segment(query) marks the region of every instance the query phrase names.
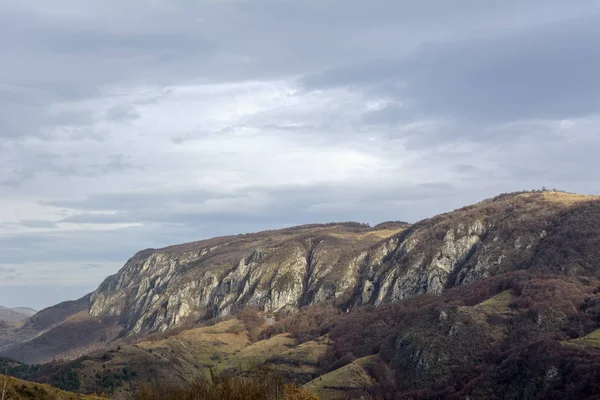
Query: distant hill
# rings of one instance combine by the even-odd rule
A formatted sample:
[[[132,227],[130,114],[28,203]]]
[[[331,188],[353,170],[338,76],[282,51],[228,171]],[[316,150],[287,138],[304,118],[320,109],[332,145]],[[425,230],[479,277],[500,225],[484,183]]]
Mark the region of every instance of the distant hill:
[[[29,318],[37,313],[37,311],[32,309],[23,307],[11,308],[0,306],[0,321],[13,322],[17,322],[25,320]]]

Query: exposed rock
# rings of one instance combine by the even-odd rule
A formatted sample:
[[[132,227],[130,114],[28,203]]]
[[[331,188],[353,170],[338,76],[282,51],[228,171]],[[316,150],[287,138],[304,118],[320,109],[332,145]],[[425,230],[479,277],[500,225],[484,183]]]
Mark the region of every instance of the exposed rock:
[[[541,242],[550,240],[557,229],[555,221],[566,209],[563,203],[547,201],[545,197],[532,194],[506,195],[409,226],[402,224],[383,224],[379,229],[357,224],[308,225],[284,230],[214,239],[157,250],[146,250],[132,257],[118,274],[107,279],[91,296],[90,313],[96,316],[121,316],[130,333],[168,329],[179,325],[187,319],[229,315],[244,307],[254,307],[272,313],[283,309],[292,310],[310,304],[328,302],[348,306],[392,302],[423,293],[440,294],[447,288],[471,282],[513,269],[530,267],[541,253],[537,249]]]
[[[260,234],[217,239],[159,250],[144,251],[131,258],[119,273],[107,279],[91,296],[90,313],[95,316],[121,316],[130,334],[145,331],[163,331],[177,326],[190,318],[201,318],[229,315],[244,307],[254,307],[270,313],[285,309],[294,310],[301,306],[321,302],[333,302],[351,295],[361,282],[361,275],[364,265],[380,266],[384,258],[390,254],[398,240],[391,239],[380,245],[383,235],[373,228],[342,225],[326,225],[306,228],[302,227]],[[214,242],[224,242],[215,247]],[[394,233],[386,229],[386,234]]]

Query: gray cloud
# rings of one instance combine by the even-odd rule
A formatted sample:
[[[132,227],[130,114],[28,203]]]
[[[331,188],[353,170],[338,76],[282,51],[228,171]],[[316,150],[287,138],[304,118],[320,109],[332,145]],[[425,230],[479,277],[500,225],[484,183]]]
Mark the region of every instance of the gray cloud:
[[[76,177],[97,177],[109,174],[128,171],[137,168],[128,161],[128,156],[123,154],[111,154],[98,161],[90,160],[76,154],[62,155],[49,153],[35,152],[35,154],[28,150],[24,150],[12,164],[14,169],[9,173],[9,177],[4,180],[4,185],[9,186],[18,186],[40,174],[50,174],[51,176]],[[33,160],[28,157],[34,157]]]
[[[11,282],[17,280],[20,275],[21,275],[16,269],[12,268],[10,268],[0,267],[0,284],[2,283]]]
[[[56,223],[52,221],[44,220],[23,220],[19,222],[19,225],[30,228],[43,228],[47,229],[56,228]]]
[[[0,303],[24,298],[14,286],[23,284],[17,277],[45,276],[57,280],[35,291],[35,306],[82,295],[136,251],[214,236],[282,227],[301,223],[355,220],[374,224],[386,220],[417,220],[503,192],[545,186],[584,192],[597,192],[600,113],[600,49],[600,4],[594,0],[509,0],[496,4],[472,0],[450,2],[438,0],[306,1],[245,0],[186,2],[103,1],[93,5],[73,0],[57,0],[50,3],[31,0],[7,0],[0,5],[0,45],[3,51],[0,75],[0,252],[6,265],[0,275],[6,284],[0,291]],[[70,271],[77,277],[70,290],[53,290]]]
[[[139,114],[135,108],[135,107],[131,105],[123,104],[124,105],[119,105],[112,107],[107,111],[106,115],[107,119],[112,121],[123,122],[129,122],[139,118]]]
[[[85,270],[90,269],[95,269],[102,268],[102,264],[88,263],[86,264],[84,264],[79,267]]]
[[[600,69],[600,51],[596,39],[600,34],[600,13],[582,18],[572,19],[529,28],[509,35],[482,39],[467,39],[455,42],[423,44],[416,52],[398,59],[381,59],[331,70],[306,77],[302,81],[307,88],[315,89],[334,86],[349,86],[360,87],[390,96],[406,104],[402,106],[393,104],[365,115],[364,122],[373,124],[384,123],[393,124],[418,120],[420,116],[446,118],[478,123],[496,123],[526,119],[559,119],[585,116],[599,112],[600,94],[595,88],[600,85],[600,79],[596,71]],[[476,136],[482,134],[480,129],[470,135]]]
[[[80,200],[62,200],[42,201],[41,204],[57,207],[88,211],[112,211],[116,210],[127,211],[136,211],[150,209],[160,210],[166,208],[175,203],[185,203],[200,204],[204,201],[217,198],[223,199],[232,197],[233,196],[215,193],[207,190],[197,189],[185,191],[179,191],[175,194],[161,191],[114,192],[102,193],[97,193]],[[99,221],[103,217],[99,215]]]

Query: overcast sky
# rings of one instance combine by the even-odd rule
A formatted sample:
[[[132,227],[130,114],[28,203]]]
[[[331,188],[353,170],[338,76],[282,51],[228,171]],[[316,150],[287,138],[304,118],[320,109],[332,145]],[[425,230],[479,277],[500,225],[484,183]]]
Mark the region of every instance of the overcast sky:
[[[600,141],[600,3],[596,0],[483,1],[479,0],[271,0],[1,0],[0,11],[0,305],[42,307],[87,294],[138,250],[229,234],[307,223],[354,220],[373,224],[387,220],[414,221],[504,192],[545,186],[585,193],[599,193]]]

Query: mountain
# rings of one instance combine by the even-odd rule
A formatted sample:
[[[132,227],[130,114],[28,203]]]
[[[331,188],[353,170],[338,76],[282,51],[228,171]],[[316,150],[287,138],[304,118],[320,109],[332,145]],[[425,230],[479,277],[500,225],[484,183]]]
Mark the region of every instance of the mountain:
[[[7,308],[0,305],[0,321],[13,322],[18,322],[26,319],[34,315],[36,311],[32,309],[23,307],[11,308]]]
[[[386,224],[372,228],[355,222],[345,224],[309,225],[269,232],[214,239],[156,250],[144,250],[130,259],[119,273],[109,278],[90,296],[90,314],[94,316],[122,316],[128,335],[143,332],[163,331],[176,327],[188,319],[204,319],[229,315],[247,306],[256,307],[268,312],[276,312],[284,309],[295,310],[302,306],[328,301],[343,302],[349,300],[356,286],[362,265],[368,259],[372,262],[381,262],[398,239],[387,239],[405,230],[409,224]]]
[[[249,305],[270,313],[282,310],[294,310],[310,304],[329,302],[345,307],[392,302],[423,293],[441,294],[445,289],[516,269],[532,269],[569,275],[599,275],[595,259],[600,254],[595,247],[600,241],[588,234],[597,232],[593,224],[600,222],[599,198],[551,192],[506,195],[411,225],[384,225],[372,228],[355,224],[310,225],[276,231],[214,239],[156,250],[144,250],[130,259],[119,273],[107,279],[90,297],[90,314],[97,317],[121,316],[127,334],[169,330],[189,320],[226,316]]]
[[[159,249],[143,250],[130,259],[117,274],[106,279],[95,292],[67,307],[63,304],[42,311],[9,340],[1,335],[0,353],[32,362],[48,361],[55,357],[69,358],[80,354],[103,337],[109,341],[120,335],[135,335],[166,331],[200,320],[229,315],[245,307],[254,307],[269,313],[320,303],[332,303],[344,308],[370,304],[381,305],[424,293],[440,294],[446,289],[516,269],[531,269],[568,275],[599,275],[595,263],[598,255],[595,223],[599,222],[599,198],[559,192],[524,192],[503,195],[410,225],[405,223],[387,223],[372,227],[357,223],[309,225],[279,230],[217,238]],[[98,337],[79,335],[64,345],[57,345],[54,337],[60,337],[63,322],[71,332],[78,323],[83,331],[103,332]],[[37,341],[26,351],[17,344],[29,340]]]
[[[312,225],[212,239],[164,248],[143,250],[131,258],[117,274],[106,279],[97,290],[83,298],[43,310],[20,327],[0,329],[0,354],[28,362],[47,362],[60,358],[66,361],[46,365],[32,379],[50,383],[55,375],[70,370],[80,378],[82,390],[90,393],[103,389],[125,396],[139,386],[141,377],[182,385],[205,374],[207,367],[241,374],[240,365],[273,367],[326,399],[344,393],[371,394],[381,398],[491,398],[505,392],[505,398],[596,398],[600,390],[600,349],[598,342],[600,327],[600,197],[545,191],[506,194],[413,224],[390,222],[373,227],[356,223]]]

